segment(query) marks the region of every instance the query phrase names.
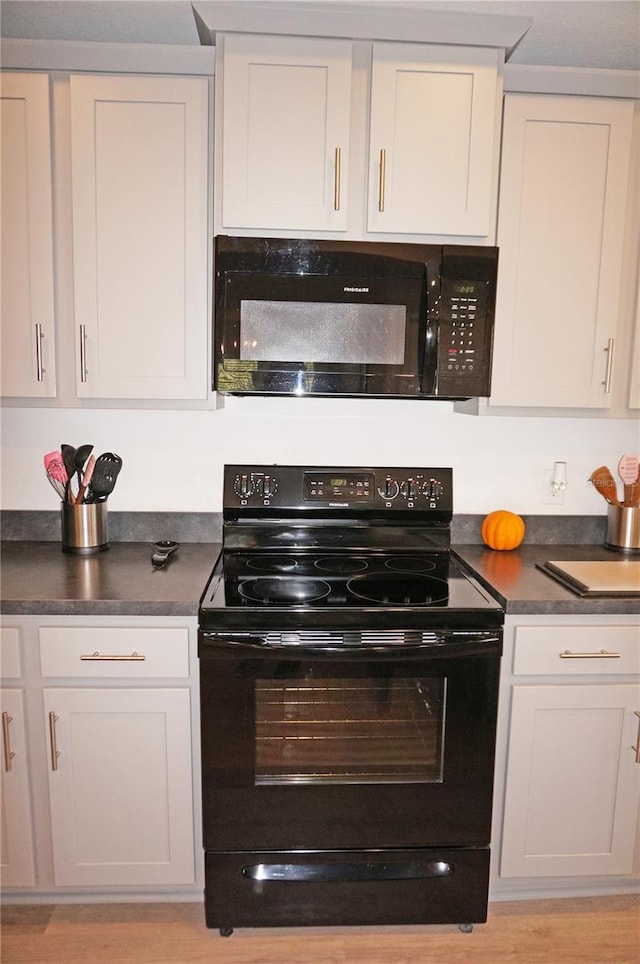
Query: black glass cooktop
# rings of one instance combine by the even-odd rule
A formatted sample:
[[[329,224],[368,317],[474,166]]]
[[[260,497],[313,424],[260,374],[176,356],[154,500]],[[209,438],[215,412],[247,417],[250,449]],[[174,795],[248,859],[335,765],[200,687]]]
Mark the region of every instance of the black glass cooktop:
[[[359,553],[311,552],[300,553],[254,552],[236,552],[225,554],[214,573],[201,602],[200,623],[206,627],[254,625],[284,621],[288,615],[299,623],[307,620],[317,625],[342,621],[377,624],[384,613],[393,613],[396,625],[399,618],[429,624],[446,619],[461,623],[468,617],[477,624],[479,612],[490,621],[493,614],[502,614],[499,606],[474,579],[464,573],[450,552],[418,553],[363,552]]]

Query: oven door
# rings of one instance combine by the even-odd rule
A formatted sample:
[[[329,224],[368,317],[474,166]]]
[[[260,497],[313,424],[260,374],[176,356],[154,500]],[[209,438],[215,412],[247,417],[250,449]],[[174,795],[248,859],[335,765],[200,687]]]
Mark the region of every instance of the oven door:
[[[278,648],[250,642],[246,635],[200,633],[204,846],[207,851],[365,848],[370,847],[487,846],[490,836],[494,752],[501,637],[499,633],[435,635],[428,646],[346,647],[340,652]]]

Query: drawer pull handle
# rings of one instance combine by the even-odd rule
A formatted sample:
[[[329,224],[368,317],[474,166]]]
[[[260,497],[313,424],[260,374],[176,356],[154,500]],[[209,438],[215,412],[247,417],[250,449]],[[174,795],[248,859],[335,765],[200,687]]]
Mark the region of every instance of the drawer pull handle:
[[[5,711],[2,715],[3,743],[5,764],[5,771],[9,773],[12,769],[12,761],[16,754],[11,750],[10,733],[10,724],[13,720],[13,717]]]
[[[632,749],[635,753],[635,762],[640,765],[640,711],[635,711],[635,715],[639,718],[638,726],[638,730],[636,742],[636,746],[632,745]]]
[[[559,654],[561,659],[582,659],[617,658],[621,658],[621,653],[609,652],[605,650],[601,650],[597,652],[575,653],[569,650],[566,650]]]
[[[144,661],[146,657],[144,654],[139,654],[135,651],[130,654],[101,654],[96,650],[93,654],[82,654],[79,658],[83,661]]]
[[[56,724],[59,719],[58,715],[53,711],[49,711],[49,718],[50,747],[51,751],[51,765],[52,771],[58,771],[58,759],[60,755],[60,752],[57,747]]]

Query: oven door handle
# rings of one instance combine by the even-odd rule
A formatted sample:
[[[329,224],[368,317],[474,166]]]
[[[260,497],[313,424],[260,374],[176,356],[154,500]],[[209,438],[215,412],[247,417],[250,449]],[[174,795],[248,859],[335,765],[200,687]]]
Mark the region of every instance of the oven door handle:
[[[434,658],[479,655],[500,655],[502,647],[502,634],[492,632],[478,633],[469,632],[415,633],[418,638],[423,637],[422,641],[415,639],[402,642],[398,640],[398,634],[390,630],[388,643],[373,642],[364,633],[362,642],[357,643],[324,641],[311,632],[307,639],[303,632],[232,634],[202,631],[200,638],[200,656],[212,656],[222,649],[266,653],[272,652],[305,655],[329,655],[333,656],[374,655],[392,658],[430,655]]]

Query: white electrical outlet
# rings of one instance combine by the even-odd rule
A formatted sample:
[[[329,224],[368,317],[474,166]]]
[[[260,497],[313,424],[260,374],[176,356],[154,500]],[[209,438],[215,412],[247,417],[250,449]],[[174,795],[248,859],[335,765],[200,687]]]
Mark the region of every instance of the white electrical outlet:
[[[542,496],[542,504],[559,506],[564,504],[564,489],[557,489],[552,486],[552,470],[550,467],[545,473],[543,481]]]

